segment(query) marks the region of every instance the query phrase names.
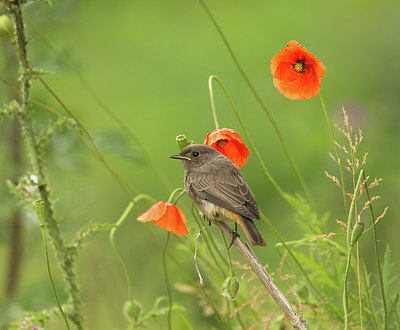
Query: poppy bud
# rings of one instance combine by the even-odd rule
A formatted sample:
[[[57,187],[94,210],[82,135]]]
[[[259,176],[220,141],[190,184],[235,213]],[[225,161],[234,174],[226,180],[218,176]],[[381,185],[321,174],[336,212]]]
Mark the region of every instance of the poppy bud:
[[[137,321],[139,318],[143,308],[142,309],[142,305],[136,300],[134,299],[130,301],[128,299],[124,305],[124,314],[128,321],[132,319],[132,320]]]
[[[231,276],[231,277],[226,278],[222,286],[222,292],[221,294],[230,300],[235,300],[239,291],[239,282],[235,276]]]
[[[181,134],[176,137],[176,141],[179,149],[181,151],[189,144],[185,135],[183,134]]]
[[[362,234],[364,230],[365,224],[361,222],[357,222],[353,228],[351,236],[351,246],[354,246],[357,241],[358,241]]]
[[[41,200],[39,200],[35,202],[35,210],[38,218],[41,225],[44,224],[45,214],[45,201]]]
[[[1,15],[0,18],[0,37],[4,37],[12,41],[14,40],[14,27],[12,22],[9,17],[5,15]]]

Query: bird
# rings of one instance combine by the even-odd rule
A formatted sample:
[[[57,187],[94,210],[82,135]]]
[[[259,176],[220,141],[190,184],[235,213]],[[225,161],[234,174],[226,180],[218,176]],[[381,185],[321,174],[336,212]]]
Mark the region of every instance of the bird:
[[[184,186],[187,193],[202,214],[210,221],[235,222],[235,227],[237,230],[237,223],[242,228],[247,238],[252,245],[266,246],[266,242],[257,229],[253,219],[260,219],[257,202],[248,184],[240,172],[237,166],[227,157],[217,150],[207,145],[199,144],[192,144],[187,146],[177,155],[170,155],[171,159],[180,159],[185,169],[184,176]],[[238,235],[236,230],[233,235],[230,247]]]

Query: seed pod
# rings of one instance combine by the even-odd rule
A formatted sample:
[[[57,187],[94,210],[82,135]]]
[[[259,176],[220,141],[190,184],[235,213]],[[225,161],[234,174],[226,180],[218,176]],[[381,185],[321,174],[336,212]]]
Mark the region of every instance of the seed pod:
[[[130,301],[128,299],[124,305],[124,314],[128,321],[131,320],[138,321],[139,318],[143,308],[142,305],[136,300],[134,299]]]
[[[221,294],[230,300],[235,300],[239,291],[239,282],[235,276],[231,276],[231,277],[226,278],[222,286],[222,292]]]
[[[40,223],[42,225],[44,224],[45,216],[45,201],[41,200],[39,200],[35,202],[35,210]]]
[[[181,134],[176,137],[176,141],[179,149],[181,151],[189,144],[185,135],[183,134]]]
[[[351,246],[354,246],[357,241],[358,241],[361,236],[363,232],[365,227],[364,223],[360,222],[357,222],[353,228],[351,236]]]
[[[0,18],[0,37],[4,37],[12,41],[14,40],[14,27],[12,22],[9,17],[5,15],[1,15]]]

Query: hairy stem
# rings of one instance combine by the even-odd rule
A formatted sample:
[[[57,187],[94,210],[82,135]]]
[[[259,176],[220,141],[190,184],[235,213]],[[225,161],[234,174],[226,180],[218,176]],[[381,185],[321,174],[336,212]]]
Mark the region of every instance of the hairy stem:
[[[16,42],[23,57],[19,61],[22,74],[20,79],[21,83],[21,101],[20,112],[18,119],[28,152],[28,156],[31,164],[32,171],[37,177],[40,197],[46,204],[48,208],[48,215],[46,218],[45,225],[52,240],[52,243],[62,267],[64,278],[66,282],[67,291],[72,307],[69,317],[74,323],[78,329],[83,329],[83,324],[84,320],[81,309],[81,299],[76,279],[74,268],[74,260],[68,255],[63,241],[60,234],[58,223],[54,216],[53,210],[46,182],[44,170],[44,163],[40,156],[40,151],[37,145],[29,107],[30,72],[26,46],[27,45],[21,3],[18,1],[8,3],[8,5],[15,18],[16,28]]]

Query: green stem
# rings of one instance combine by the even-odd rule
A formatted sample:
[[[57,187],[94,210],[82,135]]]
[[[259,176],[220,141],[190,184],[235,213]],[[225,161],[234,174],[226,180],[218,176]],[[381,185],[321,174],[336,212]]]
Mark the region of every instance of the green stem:
[[[174,197],[176,193],[180,192],[181,193],[173,204],[176,204],[177,200],[181,197],[184,192],[185,192],[183,188],[176,188],[170,195],[168,201],[166,202],[171,203],[173,199],[173,197]]]
[[[226,240],[225,236],[222,231],[221,229],[220,232],[224,242],[226,248],[228,260],[229,261],[229,265],[230,277],[233,277],[234,275],[232,264],[231,258],[228,246]]]
[[[212,80],[217,77],[213,76],[212,74],[209,78],[208,82],[209,88],[210,101],[211,103],[212,112],[216,129],[219,129],[220,127],[218,122],[217,115],[216,111],[214,94],[212,86]]]
[[[167,249],[166,254],[176,265],[180,270],[182,275],[183,273],[195,288],[196,287],[200,292],[200,288],[196,279],[194,279],[184,266],[171,254],[170,254]],[[154,233],[148,223],[144,223],[145,227],[148,232],[155,242],[160,248],[164,247],[158,238]]]
[[[205,233],[207,238],[206,242],[209,240],[211,243],[212,247],[209,248],[211,254],[212,252],[212,255],[215,250],[220,259],[223,263],[226,263],[226,261],[216,243],[213,236],[210,232],[211,231],[206,231]],[[192,202],[192,205],[191,212],[200,230],[201,228],[200,222],[202,221],[202,220],[198,212],[199,211],[195,212],[196,207]],[[214,256],[215,262],[215,263],[219,265],[219,263],[217,263],[216,259]],[[224,274],[223,270],[222,273]]]
[[[231,57],[233,61],[246,83],[268,118],[280,142],[282,148],[295,175],[304,193],[309,204],[313,206],[310,196],[304,181],[289,151],[278,126],[275,121],[268,109],[248,77],[244,70],[241,66],[232,49],[229,43],[222,30],[213,16],[211,12],[203,0],[198,0],[214,25],[217,30]]]
[[[20,55],[19,61],[22,74],[20,79],[21,83],[21,103],[20,112],[18,118],[28,151],[29,160],[30,160],[33,173],[37,175],[38,181],[38,187],[41,200],[43,200],[47,206],[48,212],[45,222],[46,227],[50,236],[63,270],[64,278],[67,284],[67,291],[72,304],[72,310],[69,316],[79,330],[83,328],[84,320],[81,309],[81,299],[78,286],[76,282],[76,277],[74,267],[74,261],[72,256],[68,255],[60,234],[58,223],[54,216],[48,188],[44,171],[44,163],[40,157],[41,151],[38,146],[33,128],[29,106],[30,77],[31,69],[28,60],[26,45],[25,29],[23,15],[20,2],[16,1],[7,3],[15,18],[16,28],[16,42],[13,43]]]
[[[348,207],[346,193],[346,188],[344,174],[343,167],[342,163],[343,164],[339,149],[339,147],[335,144],[336,140],[332,125],[326,108],[324,100],[321,93],[319,93],[321,103],[325,118],[329,128],[333,144],[334,144],[336,152],[338,163],[340,169],[341,181],[343,198],[346,214],[348,214]]]
[[[209,254],[213,260],[215,265],[215,267],[212,263],[209,259],[210,258],[206,258],[202,255],[199,255],[200,260],[210,269],[210,273],[214,275],[216,278],[218,275],[218,271],[221,272],[220,278],[224,279],[226,276],[225,272],[220,263],[218,263],[214,253],[210,245],[210,243],[208,239],[210,237],[206,236],[208,237],[204,237],[204,239],[206,243]],[[195,248],[182,238],[181,237],[177,237],[178,241],[179,240],[187,246],[193,253],[195,252]],[[196,223],[200,230],[201,230],[202,226],[201,226],[199,221],[195,218]]]
[[[310,286],[314,291],[320,300],[325,302],[328,304],[324,305],[339,319],[341,319],[341,316],[335,307],[331,306],[331,304],[325,295],[317,289],[305,270],[301,264],[287,244],[285,242],[282,237],[272,224],[260,210],[259,212],[262,220],[267,224],[284,247],[286,249],[297,265]]]
[[[348,328],[349,317],[348,312],[348,277],[350,266],[352,248],[351,241],[351,236],[353,227],[351,222],[353,210],[355,205],[359,188],[361,182],[361,178],[364,172],[365,171],[361,170],[357,181],[350,207],[348,215],[347,226],[347,260],[345,274],[344,279],[343,298],[344,320],[344,326],[345,330],[349,329]]]
[[[57,294],[56,288],[52,277],[48,253],[48,249],[46,237],[44,228],[44,224],[41,223],[40,226],[41,229],[45,252],[46,262],[48,274],[51,284],[53,292],[54,295],[59,309],[65,322],[67,329],[70,329],[69,323],[63,310]]]
[[[149,195],[142,194],[135,197],[128,205],[120,217],[115,224],[115,227],[110,230],[109,239],[111,245],[118,257],[123,269],[126,282],[127,286],[128,296],[128,300],[131,301],[133,292],[132,293],[132,288],[128,270],[127,266],[122,255],[116,246],[114,238],[115,232],[122,224],[136,203],[143,199],[147,199],[154,203],[154,201]]]
[[[168,297],[169,308],[168,313],[168,329],[170,330],[172,329],[171,322],[172,302],[172,297],[171,290],[168,277],[168,274],[166,262],[166,255],[167,247],[169,240],[170,236],[170,232],[167,232],[167,236],[162,252],[162,258],[164,274],[167,289]]]
[[[385,290],[384,285],[383,276],[380,259],[378,246],[378,242],[375,222],[375,217],[373,208],[372,203],[369,203],[369,208],[371,216],[373,231],[374,246],[375,256],[375,260],[377,265],[379,278],[380,288],[382,297],[384,312],[384,318],[385,330],[388,329],[388,314],[386,298]],[[367,174],[363,173],[363,177],[365,182],[366,196],[367,194],[368,201],[370,201],[370,197],[366,175]]]
[[[372,319],[374,324],[373,328],[375,329],[379,329],[375,310],[372,302],[371,293],[370,289],[368,285],[366,269],[365,263],[362,260],[362,264],[361,266],[362,270],[363,280],[364,285],[367,298],[367,302],[371,313],[372,315]]]
[[[212,81],[215,80],[219,84],[226,96],[241,126],[253,152],[258,160],[264,174],[278,192],[286,201],[285,194],[283,191],[274,179],[268,170],[263,161],[260,154],[256,148],[254,143],[234,103],[227,90],[223,84],[217,76],[211,75],[209,78],[209,86],[210,92],[212,89]],[[216,110],[214,108],[212,104],[213,112]],[[211,93],[210,96],[211,99]],[[212,103],[213,105],[213,100]]]

